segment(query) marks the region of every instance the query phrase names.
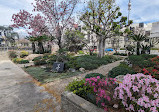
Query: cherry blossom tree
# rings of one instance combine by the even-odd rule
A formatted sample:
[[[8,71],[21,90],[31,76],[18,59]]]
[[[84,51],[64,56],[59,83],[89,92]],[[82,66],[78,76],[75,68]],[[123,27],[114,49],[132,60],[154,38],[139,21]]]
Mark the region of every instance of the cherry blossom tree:
[[[49,34],[51,37],[55,37],[55,41],[56,43],[59,47],[61,49],[63,44],[62,42],[64,33],[64,29],[65,30],[73,24],[73,20],[72,16],[74,12],[75,7],[78,1],[79,0],[60,0],[62,1],[54,0],[34,0],[37,2],[34,5],[34,11],[37,11],[42,13],[47,19],[47,23],[49,30]]]
[[[39,50],[37,50],[41,53],[44,53],[43,42],[43,40],[46,38],[42,38],[46,36],[43,36],[48,34],[48,29],[46,25],[45,18],[39,14],[35,15],[35,16],[24,10],[20,10],[20,12],[16,14],[13,14],[12,19],[12,20],[14,23],[12,26],[16,28],[25,28],[30,36],[31,36],[31,40],[33,40],[35,41],[32,41],[32,46],[36,45],[34,43],[36,40],[38,43]],[[35,52],[35,47],[33,47],[33,52]],[[34,36],[34,39],[33,38]]]
[[[30,35],[35,38],[44,35],[48,35],[46,36],[50,37],[51,42],[54,38],[54,41],[59,47],[61,50],[63,43],[63,37],[64,31],[68,28],[74,23],[72,15],[73,15],[75,7],[78,1],[79,0],[60,0],[62,1],[54,0],[35,0],[35,4],[33,4],[34,8],[33,11],[36,12],[40,12],[40,14],[35,15],[35,16],[24,10],[22,10],[18,13],[13,15],[12,19],[14,23],[12,26],[18,28],[22,27],[26,29],[30,29],[31,30],[27,30],[29,35]]]

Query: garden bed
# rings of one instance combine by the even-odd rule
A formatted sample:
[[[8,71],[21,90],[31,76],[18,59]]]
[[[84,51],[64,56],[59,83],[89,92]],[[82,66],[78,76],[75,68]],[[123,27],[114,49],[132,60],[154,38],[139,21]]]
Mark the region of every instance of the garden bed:
[[[117,111],[125,112],[129,112],[135,111],[135,112],[139,111],[148,112],[152,111],[156,112],[159,111],[158,103],[159,95],[158,96],[159,92],[158,88],[159,86],[159,81],[151,77],[152,76],[145,75],[141,73],[136,73],[138,74],[126,74],[121,84],[116,79],[110,78],[100,78],[100,76],[97,76],[92,74],[90,78],[85,78],[81,80],[75,80],[68,85],[66,89],[69,91],[73,92],[74,94],[70,93],[66,92],[63,96],[65,101],[62,104],[64,109],[67,109],[66,104],[70,110],[71,107],[74,107],[71,109],[77,109],[77,111],[82,112],[89,112],[88,110],[84,110],[87,106],[87,102],[94,104],[99,109],[103,109],[103,111],[114,112],[119,112]],[[86,101],[80,100],[78,100],[82,98],[83,98],[88,101]],[[78,97],[74,95],[75,94],[79,96]],[[73,99],[76,102],[72,102]]]
[[[144,54],[142,55],[132,55],[130,56],[123,62],[118,66],[114,68],[109,72],[108,76],[114,78],[120,75],[133,74],[138,73],[142,73],[146,75],[150,75],[157,79],[159,79],[159,56],[153,55]]]
[[[38,66],[36,67],[37,66],[32,66],[30,67],[23,68],[24,70],[25,71],[29,74],[34,78],[40,82],[43,83],[48,83],[56,80],[61,79],[67,78],[79,75],[80,74],[82,73],[78,71],[74,72],[69,72],[61,73],[47,72],[45,68],[42,68]]]

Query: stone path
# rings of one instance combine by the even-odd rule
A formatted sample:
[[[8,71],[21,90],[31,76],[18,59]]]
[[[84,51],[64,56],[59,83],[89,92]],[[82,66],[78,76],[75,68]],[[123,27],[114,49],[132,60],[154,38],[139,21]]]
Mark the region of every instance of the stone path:
[[[38,86],[34,83],[31,77],[20,68],[16,65],[10,61],[5,53],[1,54],[0,55],[0,112],[53,112],[57,111],[56,112],[60,111],[60,107],[58,103],[56,102],[56,98],[47,92],[46,92],[44,87]]]

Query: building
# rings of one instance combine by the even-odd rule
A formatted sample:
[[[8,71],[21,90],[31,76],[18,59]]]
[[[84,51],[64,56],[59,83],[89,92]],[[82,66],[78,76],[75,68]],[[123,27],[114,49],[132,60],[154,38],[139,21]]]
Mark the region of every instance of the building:
[[[0,46],[13,46],[11,45],[15,44],[16,41],[19,40],[19,36],[17,32],[14,32],[12,27],[6,26],[0,26]]]
[[[139,23],[133,24],[130,26],[130,30],[134,31],[137,35],[139,33],[147,36],[148,37],[150,38],[148,39],[154,39],[154,42],[155,40],[156,42],[158,38],[159,40],[159,22],[156,22],[152,23],[146,23],[148,24],[143,23]],[[128,45],[132,45],[134,44],[132,40],[130,39],[129,38],[129,37],[118,36],[116,37],[108,38],[106,41],[106,48],[111,48],[116,49],[114,48],[121,49]],[[94,34],[89,35],[89,34],[85,37],[91,40],[89,42],[90,47],[91,46],[96,46],[97,48],[97,42],[95,45],[92,41],[92,39],[95,40],[94,38],[96,38],[96,35]],[[157,42],[156,43],[154,46],[155,48],[159,48],[159,44],[157,44]]]

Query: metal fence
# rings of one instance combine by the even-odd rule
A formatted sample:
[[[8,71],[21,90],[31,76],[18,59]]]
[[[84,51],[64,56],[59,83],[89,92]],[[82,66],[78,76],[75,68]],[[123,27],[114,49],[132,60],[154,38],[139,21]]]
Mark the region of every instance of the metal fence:
[[[14,50],[18,52],[20,52],[24,50],[30,52],[31,53],[32,52],[32,48],[27,47],[23,48],[13,47],[4,46],[2,47],[1,45],[0,50],[0,55],[8,52],[9,51]]]

